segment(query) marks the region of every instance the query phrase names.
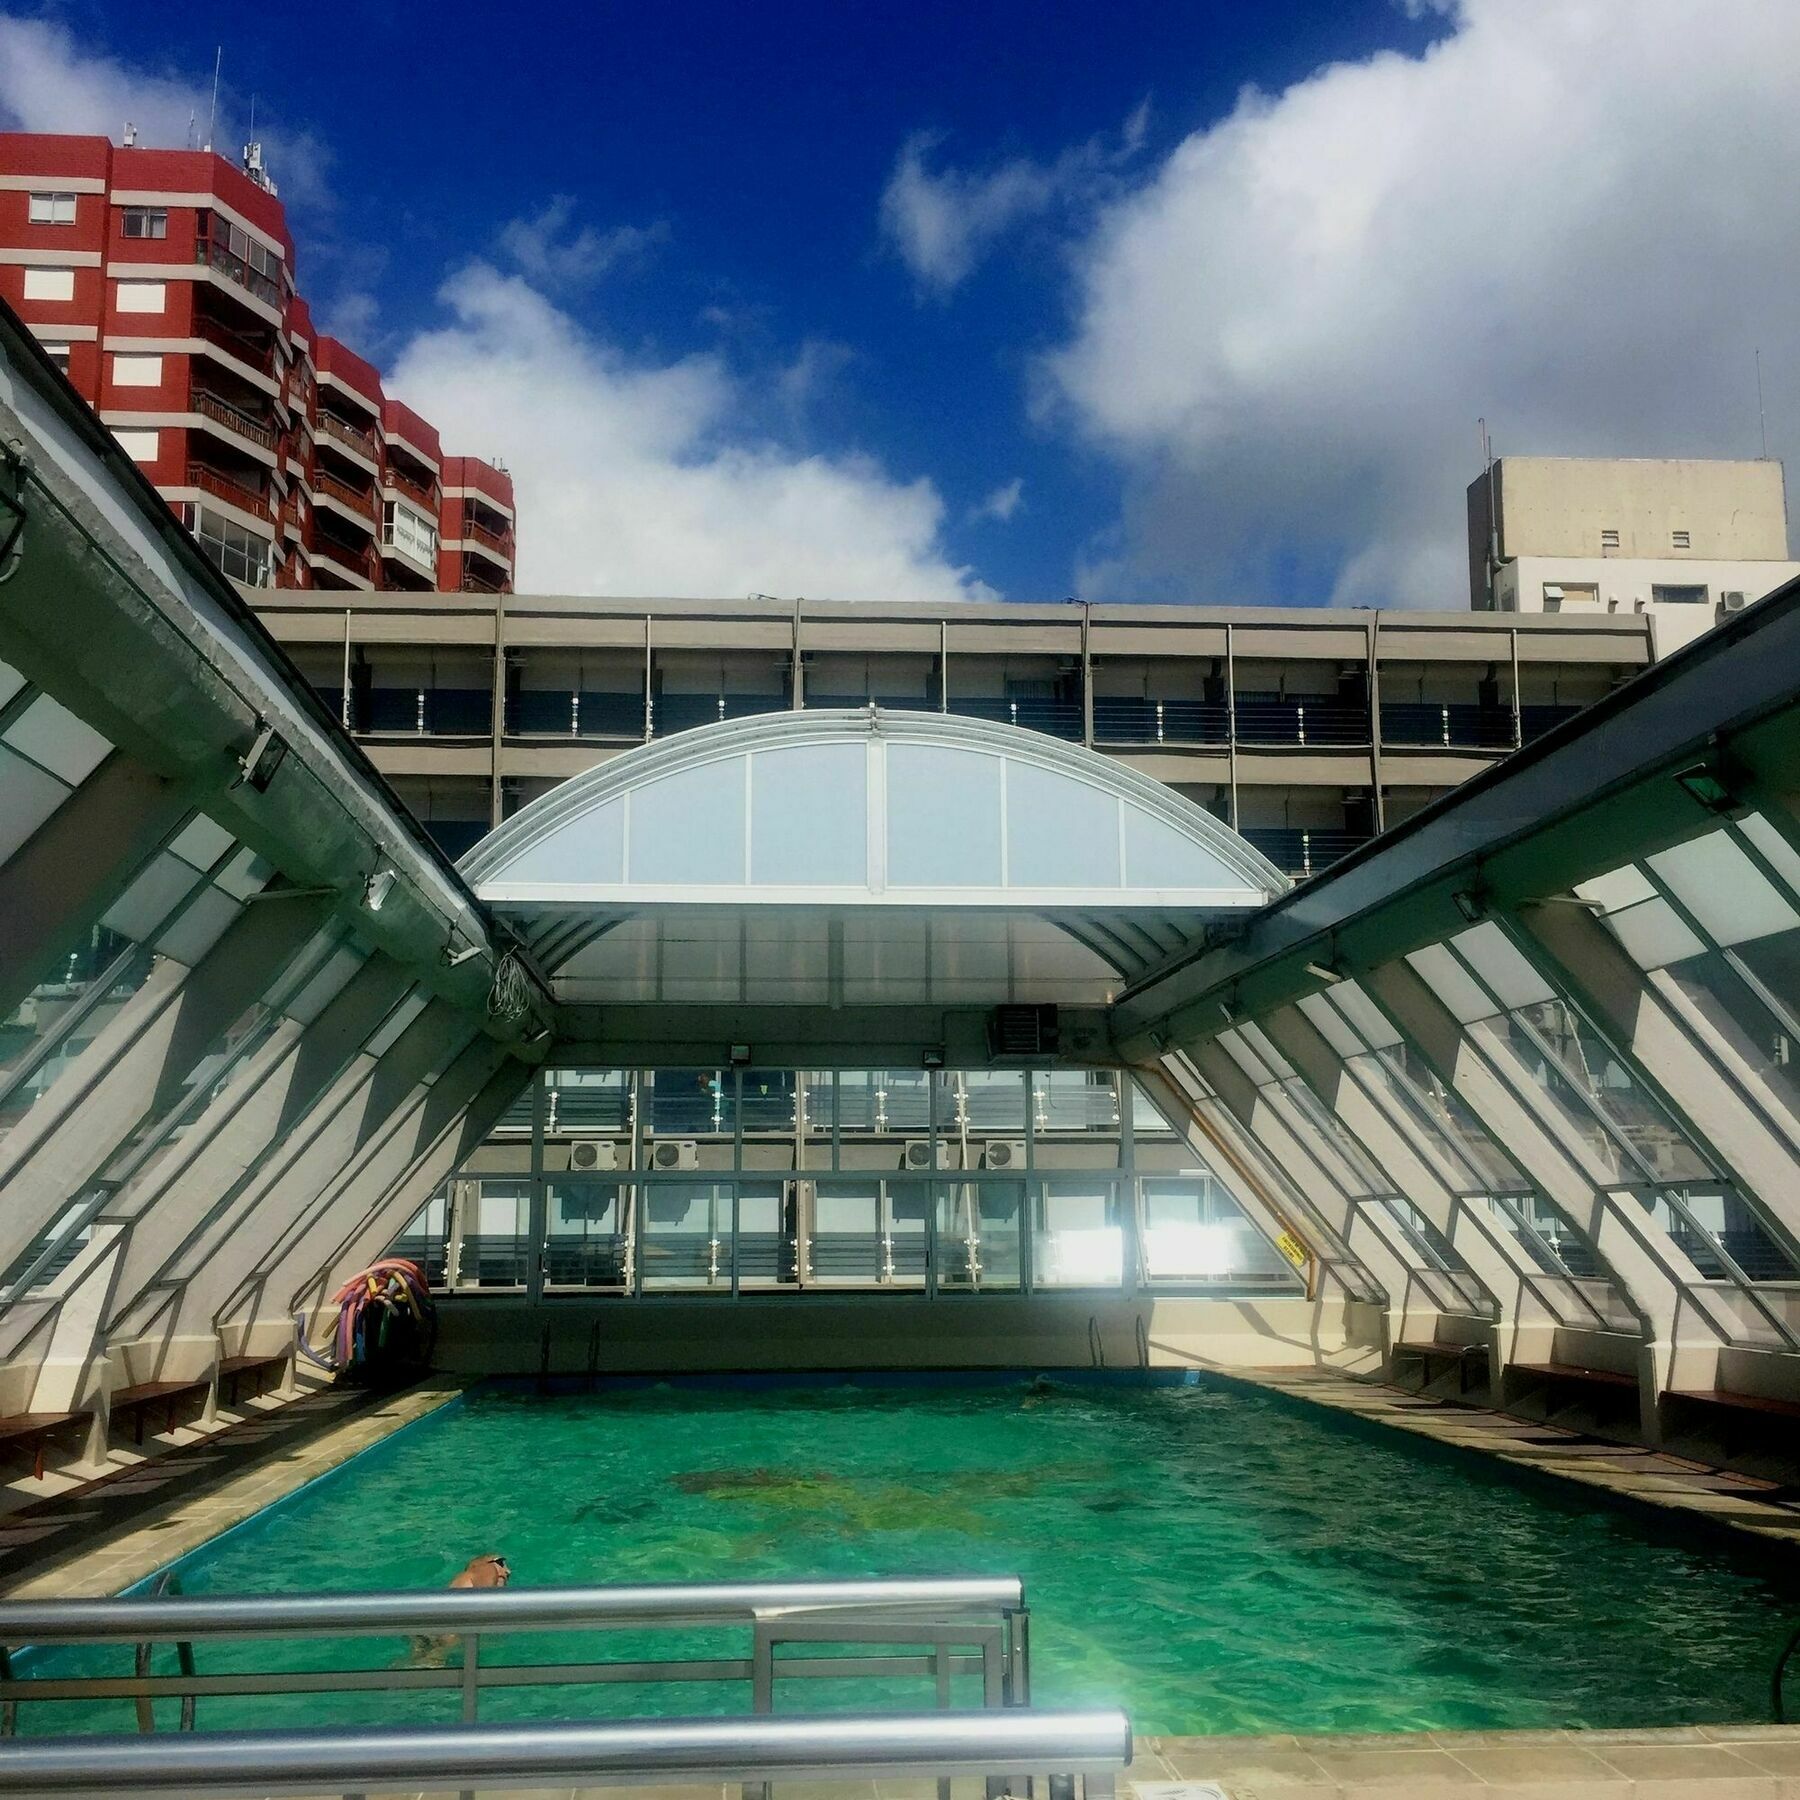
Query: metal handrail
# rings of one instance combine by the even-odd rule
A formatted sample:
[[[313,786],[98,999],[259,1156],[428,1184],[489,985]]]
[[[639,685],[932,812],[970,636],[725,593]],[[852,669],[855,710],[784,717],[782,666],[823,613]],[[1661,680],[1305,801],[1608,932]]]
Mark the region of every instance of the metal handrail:
[[[278,1636],[391,1636],[399,1634],[655,1625],[697,1626],[748,1623],[778,1615],[824,1612],[964,1612],[1016,1610],[1024,1605],[1021,1580],[1009,1577],[531,1588],[360,1591],[317,1594],[221,1594],[0,1601],[0,1642],[11,1645]]]
[[[569,1588],[363,1592],[290,1595],[205,1595],[0,1602],[0,1716],[0,1734],[11,1736],[21,1701],[131,1700],[142,1730],[155,1728],[151,1701],[180,1698],[183,1731],[192,1731],[197,1697],[461,1690],[463,1720],[474,1721],[481,1693],[491,1689],[653,1682],[747,1682],[754,1713],[770,1713],[777,1681],[937,1675],[944,1706],[951,1676],[979,1675],[986,1707],[1029,1704],[1029,1617],[1017,1577]],[[497,1635],[545,1630],[722,1627],[750,1627],[750,1654],[663,1659],[495,1663],[483,1651]],[[370,1638],[398,1636],[461,1651],[460,1668],[447,1658],[392,1668],[196,1670],[194,1648],[230,1639]],[[132,1674],[22,1674],[7,1648],[126,1642],[138,1647]],[[150,1674],[150,1645],[174,1641],[179,1648],[180,1674]],[[778,1647],[826,1641],[851,1653],[777,1659]]]
[[[17,1740],[0,1746],[0,1794],[262,1796],[281,1791],[360,1793],[386,1788],[489,1790],[505,1787],[891,1779],[1029,1775],[1082,1776],[1090,1800],[1103,1800],[1133,1753],[1129,1721],[1119,1712],[1016,1712],[654,1721],[604,1725],[557,1723],[346,1731],[292,1730],[143,1739],[129,1736]]]

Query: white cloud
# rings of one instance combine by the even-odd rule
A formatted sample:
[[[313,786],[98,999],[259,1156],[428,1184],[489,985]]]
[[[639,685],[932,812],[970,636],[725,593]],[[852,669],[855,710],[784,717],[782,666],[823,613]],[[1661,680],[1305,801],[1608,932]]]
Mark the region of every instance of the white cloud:
[[[66,28],[54,23],[0,14],[0,125],[15,130],[108,136],[117,142],[127,120],[137,123],[144,144],[182,147],[188,140],[190,117],[197,119],[197,132],[204,134],[210,101],[198,82],[170,74],[148,75],[105,57],[86,53]]]
[[[969,512],[971,522],[1009,523],[1020,508],[1024,485],[1022,477],[1015,477],[996,487]]]
[[[592,283],[617,267],[641,261],[649,252],[669,239],[667,222],[659,221],[645,227],[622,225],[601,231],[588,224],[569,234],[575,203],[572,195],[556,195],[537,215],[510,221],[500,232],[500,247],[527,278],[540,286],[577,287]]]
[[[880,203],[880,230],[922,287],[941,295],[957,286],[1002,236],[1022,222],[1065,204],[1090,203],[1113,186],[1117,170],[1140,150],[1148,128],[1148,101],[1133,110],[1114,143],[1100,137],[1073,147],[1048,164],[1018,157],[984,170],[933,169],[927,160],[943,141],[943,133],[915,132],[903,145]]]
[[[868,457],[795,454],[747,434],[740,422],[769,398],[746,390],[719,357],[699,355],[665,363],[631,359],[581,326],[523,281],[477,262],[451,279],[441,294],[453,322],[414,338],[395,359],[386,386],[435,422],[448,445],[507,460],[520,493],[520,591],[655,595],[737,595],[755,592],[853,599],[949,600],[993,597],[968,569],[951,565],[940,545],[943,503],[929,480],[895,481]]]
[[[1800,146],[1790,73],[1800,60],[1800,5],[1718,0],[1699,15],[1689,0],[1460,0],[1445,37],[1417,58],[1388,53],[1325,69],[1274,97],[1248,91],[1228,118],[1182,142],[1143,190],[1110,206],[1079,254],[1078,327],[1045,371],[1051,416],[1060,404],[1131,470],[1122,531],[1085,575],[1088,592],[1281,599],[1284,566],[1325,567],[1339,601],[1458,606],[1467,602],[1461,495],[1477,467],[1476,415],[1487,415],[1503,453],[1756,454],[1752,347],[1761,344],[1774,418],[1794,419],[1800,395],[1800,247],[1789,189]]]
[[[67,27],[57,23],[0,13],[0,129],[105,136],[118,143],[128,122],[136,126],[138,143],[146,147],[179,149],[202,143],[212,122],[212,71],[150,73],[88,50]],[[330,210],[330,152],[314,134],[272,122],[265,111],[257,126],[269,168],[287,205],[322,213]],[[214,144],[232,161],[248,133],[247,118],[238,114],[235,97],[228,84],[221,93]]]

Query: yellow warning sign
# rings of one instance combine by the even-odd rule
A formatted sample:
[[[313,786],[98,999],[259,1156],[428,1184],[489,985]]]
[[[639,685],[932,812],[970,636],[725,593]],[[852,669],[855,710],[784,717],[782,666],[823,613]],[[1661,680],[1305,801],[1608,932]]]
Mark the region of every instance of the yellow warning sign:
[[[1277,1246],[1283,1255],[1298,1269],[1303,1269],[1309,1260],[1309,1252],[1289,1231],[1283,1230],[1276,1240]]]

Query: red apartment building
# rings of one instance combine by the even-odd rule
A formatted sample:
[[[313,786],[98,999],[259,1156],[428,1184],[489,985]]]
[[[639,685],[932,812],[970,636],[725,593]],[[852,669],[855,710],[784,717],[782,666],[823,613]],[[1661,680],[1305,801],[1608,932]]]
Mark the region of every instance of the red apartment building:
[[[317,332],[294,282],[294,248],[283,210],[252,146],[241,170],[214,153],[116,146],[103,137],[0,133],[0,291],[226,574],[253,587],[511,592],[515,551],[513,483],[505,471],[473,457],[445,457],[435,427],[383,393],[378,371],[341,342]]]

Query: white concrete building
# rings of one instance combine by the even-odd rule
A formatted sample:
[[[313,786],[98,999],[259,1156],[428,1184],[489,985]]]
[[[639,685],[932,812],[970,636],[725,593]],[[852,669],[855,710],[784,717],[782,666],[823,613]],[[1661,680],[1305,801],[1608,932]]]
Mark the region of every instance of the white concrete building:
[[[1649,614],[1660,654],[1666,654],[1800,573],[1800,564],[1789,557],[1783,466],[1773,460],[1613,459],[1508,456],[1497,460],[1467,489],[1471,603],[1479,611]]]

